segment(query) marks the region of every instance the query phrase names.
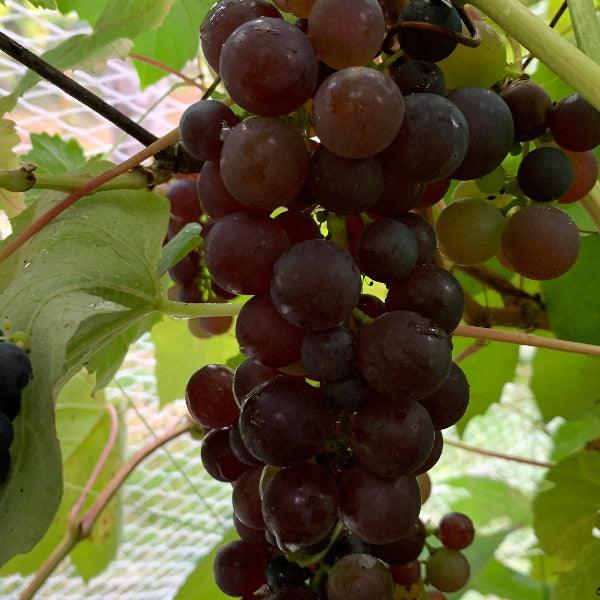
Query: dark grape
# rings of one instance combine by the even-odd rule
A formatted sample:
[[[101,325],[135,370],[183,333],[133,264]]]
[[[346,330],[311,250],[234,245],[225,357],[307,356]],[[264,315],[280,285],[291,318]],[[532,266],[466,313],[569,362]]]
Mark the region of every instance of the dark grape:
[[[239,430],[239,423],[237,422],[229,428],[229,443],[233,454],[243,463],[250,466],[256,466],[264,464],[257,459],[249,452],[244,443]]]
[[[454,172],[462,162],[469,146],[469,129],[465,117],[457,107],[447,99],[435,94],[424,93],[409,95],[405,100],[405,115],[397,137],[382,155],[384,172],[398,170],[415,181],[424,183],[445,178]]]
[[[14,439],[14,428],[11,420],[7,414],[0,412],[0,452],[5,451],[11,446]]]
[[[242,406],[247,395],[251,392],[259,385],[279,375],[279,371],[277,369],[264,366],[258,362],[247,359],[237,367],[234,375],[233,384],[234,395],[238,405]]]
[[[324,562],[329,565],[332,565],[336,563],[345,556],[352,554],[372,554],[371,549],[371,545],[366,543],[356,536],[345,529],[344,528],[340,534],[334,542],[324,558]]]
[[[273,0],[273,3],[282,11],[293,14],[304,19],[308,17],[315,0]]]
[[[172,216],[175,220],[185,224],[199,221],[202,212],[199,201],[196,181],[191,179],[176,179],[169,187],[167,191],[167,196],[170,202]]]
[[[0,396],[0,412],[8,416],[11,421],[14,420],[19,413],[21,409],[21,394],[8,394],[2,393]]]
[[[393,565],[389,568],[395,583],[409,588],[420,580],[421,574],[421,569],[419,561],[416,560],[408,563]]]
[[[435,466],[439,460],[441,456],[443,449],[443,435],[439,430],[435,430],[435,434],[433,447],[427,459],[414,473],[416,475],[420,475],[425,473]]]
[[[386,312],[385,305],[383,301],[375,296],[368,294],[361,294],[357,307],[362,312],[369,317],[374,319],[380,316]]]
[[[427,208],[433,206],[441,200],[449,189],[451,184],[451,178],[447,178],[437,181],[428,183],[425,187],[423,195],[419,204],[420,207]]]
[[[431,320],[435,324],[451,334],[461,321],[464,309],[464,292],[458,280],[446,270],[431,264],[417,265],[407,276],[392,283],[386,299],[386,307],[388,311],[397,310],[403,310],[416,312]]]
[[[207,333],[211,335],[221,335],[229,331],[233,323],[233,317],[227,316],[223,317],[200,317],[200,324]]]
[[[575,263],[579,254],[580,242],[579,232],[576,225],[566,213],[552,206],[540,205],[532,205],[519,210],[508,219],[502,235],[502,252],[516,272],[531,279],[544,280],[556,278],[567,272]]]
[[[200,424],[212,428],[223,428],[232,425],[237,419],[239,415],[239,408],[235,401],[232,390],[233,376],[232,370],[223,365],[210,364],[205,366],[192,375],[186,387],[186,401],[189,412]]]
[[[351,554],[339,560],[332,568],[327,579],[327,600],[394,600],[394,581],[388,569],[376,558],[367,554]]]
[[[434,427],[426,410],[417,402],[411,402],[407,404],[374,398],[352,416],[350,436],[352,449],[357,459],[370,471],[380,476],[393,478],[412,472],[425,462],[431,451],[434,440]]]
[[[385,184],[383,196],[369,211],[374,214],[387,217],[398,218],[405,214],[412,209],[419,205],[424,191],[424,185],[420,183],[415,182],[396,171],[386,170],[384,173],[384,180]]]
[[[269,212],[294,200],[304,183],[308,172],[309,156],[308,151],[300,134],[284,121],[266,117],[253,117],[244,121],[231,130],[224,143],[220,163],[222,178],[229,192],[241,203],[258,211]]]
[[[308,460],[320,450],[329,432],[329,416],[324,397],[319,390],[298,379],[281,376],[267,382],[249,396],[243,406],[240,421],[240,431],[247,448],[255,457],[268,464],[280,466],[286,466]]]
[[[318,62],[314,51],[306,36],[297,28],[281,19],[268,17],[261,17],[243,24],[234,31],[224,44],[220,58],[219,69],[224,84],[232,99],[244,109],[255,114],[273,117],[289,113],[300,107],[312,96],[318,81]]]
[[[338,381],[328,381],[323,384],[322,388],[327,398],[336,408],[352,412],[357,410],[372,398],[374,392],[359,373],[354,373],[346,378]]]
[[[218,73],[221,53],[223,46],[231,34],[242,24],[262,16],[273,17],[279,17],[280,13],[271,3],[265,0],[220,0],[209,10],[200,30],[201,45],[204,56],[211,67]]]
[[[220,219],[232,213],[250,211],[251,209],[237,201],[230,193],[227,189],[222,179],[218,161],[207,161],[202,167],[198,181],[198,193],[201,207],[203,211],[213,219]]]
[[[266,528],[262,513],[262,505],[259,487],[263,469],[262,466],[257,466],[244,472],[235,482],[233,486],[232,502],[235,516],[244,524],[255,529],[264,529]]]
[[[350,375],[354,368],[354,362],[356,353],[354,336],[343,325],[336,328],[308,333],[302,343],[301,355],[302,361],[311,377],[318,380],[340,380]]]
[[[385,21],[383,12],[377,0],[316,0],[308,18],[308,34],[319,58],[329,66],[338,69],[363,65],[372,59],[378,52],[383,41],[385,33]]]
[[[573,181],[573,170],[570,159],[559,148],[541,147],[533,150],[524,157],[518,169],[518,180],[519,186],[525,195],[536,201],[543,202],[549,202],[558,198],[567,192]]]
[[[567,192],[557,199],[561,204],[567,204],[575,202],[585,197],[594,187],[598,178],[599,170],[598,161],[594,152],[590,151],[577,153],[564,150],[563,151],[570,160],[573,171],[573,180]]]
[[[274,590],[265,600],[319,600],[319,597],[307,587],[297,587],[287,587]]]
[[[550,129],[554,136],[556,143],[564,149],[576,152],[582,152],[595,149],[600,143],[600,112],[588,102],[578,94],[573,94],[559,102],[551,109],[548,116]]]
[[[427,319],[416,313],[404,311],[394,311],[382,315],[362,330],[359,342],[359,367],[369,384],[381,394],[394,400],[420,399],[429,395],[443,383],[449,371],[451,363],[451,343],[446,334]]]
[[[284,367],[300,360],[304,332],[290,323],[282,317],[273,305],[268,293],[254,297],[243,306],[236,323],[236,336],[242,352],[249,358],[270,367]]]
[[[413,524],[409,526],[402,537],[390,543],[382,545],[376,545],[372,547],[373,554],[382,560],[390,564],[397,564],[410,562],[417,559],[425,546],[426,532],[424,525],[420,520],[416,519]]]
[[[202,462],[207,472],[216,480],[226,482],[232,482],[238,479],[250,467],[238,460],[232,451],[229,442],[229,431],[226,429],[218,429],[210,431],[204,438],[201,449],[201,456]]]
[[[340,215],[363,212],[373,206],[381,197],[384,191],[384,177],[379,162],[373,157],[359,160],[343,158],[332,153],[323,146],[319,146],[313,155],[310,162],[308,184],[312,197],[325,209]]]
[[[473,523],[470,518],[462,513],[452,512],[443,517],[439,525],[437,535],[447,549],[460,550],[467,548],[473,541],[475,533]]]
[[[215,100],[208,99],[197,102],[189,106],[182,115],[180,122],[180,127],[181,140],[186,150],[196,158],[203,161],[213,161],[219,158],[223,142],[223,130],[233,127],[241,121],[227,105]]]
[[[197,282],[190,283],[192,284],[182,286],[178,289],[177,298],[179,302],[190,304],[195,304],[203,302],[204,298],[203,294],[199,288]]]
[[[206,244],[207,265],[212,277],[219,286],[232,293],[259,294],[268,290],[274,263],[290,246],[289,238],[282,228],[270,219],[255,216],[241,212],[229,215],[219,220],[212,228]]]
[[[519,79],[507,84],[500,93],[501,98],[505,101],[511,111],[514,123],[514,137],[517,142],[530,141],[542,135],[548,127],[548,113],[552,106],[551,98],[541,86],[531,80]]]
[[[418,252],[418,246],[415,236],[410,228],[396,220],[389,218],[382,218],[366,226],[359,239],[358,256],[358,262],[362,272],[376,281],[386,282],[403,277],[411,271],[417,262]]]
[[[443,592],[455,592],[465,586],[469,579],[470,575],[470,567],[468,562],[464,555],[458,551],[445,548],[440,548],[433,553],[426,562],[426,573],[427,581],[434,587]]]
[[[268,528],[276,537],[280,547],[292,551],[318,543],[328,536],[337,521],[337,510],[336,487],[334,477],[324,468],[311,462],[280,470],[273,478],[265,490],[263,498],[263,515]]]
[[[32,369],[30,360],[26,352],[16,345],[6,342],[0,342],[0,389],[2,392],[2,397],[10,398],[18,395],[27,385],[32,378]],[[1,405],[0,412],[8,413]]]
[[[354,466],[341,474],[338,484],[341,519],[349,530],[367,543],[378,544],[385,544],[398,540],[409,531],[413,523],[417,520],[420,509],[420,493],[418,484],[415,478],[409,475],[393,479],[379,477],[361,466]]]
[[[509,152],[513,144],[514,134],[514,124],[511,112],[508,106],[500,96],[493,91],[481,88],[469,87],[455,89],[448,95],[449,100],[457,106],[463,114],[468,125],[469,140],[467,152],[459,166],[452,174],[452,179],[466,180],[477,179],[491,172],[500,165]]]
[[[171,279],[182,286],[187,286],[193,283],[196,278],[199,277],[200,273],[199,257],[197,253],[191,252],[169,269],[169,275]]]
[[[456,47],[456,42],[437,33],[426,30],[408,27],[401,27],[398,37],[402,49],[413,58],[434,62],[440,61],[450,55]],[[456,9],[451,4],[434,0],[412,0],[406,7],[401,16],[401,23],[419,22],[424,23],[430,23],[460,34],[462,27],[462,20]]]
[[[408,212],[396,218],[411,230],[415,236],[418,250],[417,263],[420,264],[431,262],[434,256],[437,244],[435,232],[429,223],[421,216],[415,213]]]
[[[435,63],[419,60],[411,60],[397,67],[393,73],[392,78],[397,85],[404,96],[416,93],[430,93],[445,96],[446,92],[445,78],[441,70]]]
[[[289,562],[284,555],[279,555],[270,560],[267,569],[267,584],[272,588],[277,589],[285,587],[302,586],[308,577],[307,571],[294,562]]]
[[[265,572],[267,561],[261,546],[249,544],[241,540],[231,542],[221,547],[218,551],[214,561],[213,568],[215,580],[219,588],[226,594],[232,596],[244,596],[252,594],[265,583]]]
[[[452,363],[448,376],[442,385],[431,395],[421,400],[421,404],[425,407],[431,418],[434,426],[438,430],[445,429],[457,423],[467,410],[469,399],[469,384],[466,377],[461,369],[456,363]]]
[[[294,211],[286,210],[275,217],[275,222],[281,226],[287,234],[292,244],[295,245],[301,242],[320,237],[320,232],[315,222],[309,217]]]
[[[353,67],[336,72],[324,81],[315,94],[313,110],[314,126],[321,142],[328,150],[342,157],[358,159],[370,157],[382,151],[392,142],[398,133],[404,114],[404,102],[401,93],[390,77],[374,69],[362,67]]]
[[[346,319],[357,304],[360,294],[361,282],[359,270],[349,254],[334,244],[324,240],[309,240],[296,245],[280,257],[274,266],[271,287],[271,298],[279,313],[291,323],[299,327],[316,330],[334,327]]]
[[[265,538],[265,530],[258,529],[254,529],[247,526],[243,523],[234,515],[233,520],[234,526],[238,534],[242,540],[250,544],[263,545]]]

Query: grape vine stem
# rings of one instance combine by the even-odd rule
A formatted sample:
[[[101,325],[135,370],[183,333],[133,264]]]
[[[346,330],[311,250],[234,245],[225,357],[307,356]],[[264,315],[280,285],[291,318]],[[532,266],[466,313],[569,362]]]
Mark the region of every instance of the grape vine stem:
[[[187,84],[205,92],[206,86],[192,78],[173,68],[152,58],[135,52],[130,52],[129,57],[134,60],[147,64],[167,73],[171,74],[177,77]]]
[[[41,588],[45,582],[59,565],[78,544],[90,536],[97,519],[116,494],[127,478],[144,460],[156,451],[178,437],[193,430],[196,426],[189,418],[184,423],[156,438],[143,447],[126,462],[120,468],[94,502],[90,508],[77,523],[71,524],[62,540],[38,571],[25,590],[19,595],[19,600],[30,600]]]

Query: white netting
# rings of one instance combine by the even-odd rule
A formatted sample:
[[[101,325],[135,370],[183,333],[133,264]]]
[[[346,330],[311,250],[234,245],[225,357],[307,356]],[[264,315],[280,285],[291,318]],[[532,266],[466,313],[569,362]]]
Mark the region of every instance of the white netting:
[[[217,544],[230,521],[230,486],[212,481],[201,468],[199,444],[186,438],[174,441],[143,464],[127,482],[123,489],[124,525],[117,557],[104,572],[87,583],[81,579],[67,558],[39,592],[39,599],[111,599],[167,600],[173,597],[197,561]],[[89,154],[108,152],[113,161],[122,161],[141,147],[105,120],[44,81],[26,93],[10,116],[17,123],[22,142],[16,151],[25,152],[29,146],[29,134],[37,132],[57,133],[63,137],[75,137]],[[168,93],[179,81],[173,77],[167,77],[144,91],[140,91],[136,72],[127,61],[109,60],[105,69],[92,75],[81,71],[71,73],[74,78],[156,134],[164,134],[175,126],[181,113],[199,95],[197,90],[181,89]],[[157,435],[169,429],[186,410],[182,399],[161,412],[155,390],[153,346],[147,335],[134,347],[108,392],[109,398],[121,397],[127,406],[127,457]],[[550,444],[548,436],[540,431],[535,406],[525,385],[507,386],[503,402],[469,425],[465,437],[468,443],[540,460],[547,457]],[[438,518],[448,507],[449,500],[461,494],[447,485],[435,485],[435,481],[471,474],[495,477],[528,492],[533,490],[543,470],[485,458],[448,447],[433,473],[434,487],[432,498],[425,506],[424,518]],[[55,12],[32,9],[28,4],[7,0],[6,8],[0,7],[0,26],[33,52],[40,53],[73,35],[89,31],[89,27],[74,16],[62,16]],[[526,573],[530,565],[523,557],[523,551],[534,543],[530,530],[520,530],[500,547],[497,557],[516,569]],[[0,95],[11,92],[26,69],[0,52]],[[0,599],[15,599],[29,579],[11,575],[0,580]],[[479,594],[468,592],[464,599],[483,598]],[[528,373],[521,373],[524,382]]]

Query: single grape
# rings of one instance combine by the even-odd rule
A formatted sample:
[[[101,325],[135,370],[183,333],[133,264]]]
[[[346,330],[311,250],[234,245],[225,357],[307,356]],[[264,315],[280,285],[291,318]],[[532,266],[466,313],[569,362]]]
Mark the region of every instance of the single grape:
[[[264,544],[265,536],[265,530],[261,529],[254,529],[249,527],[244,524],[234,515],[233,518],[234,527],[242,540],[250,544],[259,545]]]
[[[319,600],[319,597],[315,593],[305,586],[301,587],[293,586],[295,587],[288,587],[277,589],[267,596],[265,600]]]
[[[218,72],[221,53],[223,46],[231,34],[242,24],[262,16],[271,17],[281,17],[279,11],[269,2],[265,0],[219,0],[208,12],[200,30],[201,47],[206,60],[213,69]]]
[[[304,183],[308,172],[309,156],[308,151],[300,134],[284,121],[266,117],[252,117],[244,121],[231,130],[224,143],[220,163],[222,179],[229,192],[241,203],[257,211],[269,212],[294,200]]]
[[[500,165],[511,149],[514,137],[514,124],[511,112],[508,106],[500,96],[492,91],[481,88],[471,87],[454,89],[448,96],[449,100],[457,106],[463,114],[468,124],[469,136],[468,149],[461,164],[452,174],[453,179],[465,180],[476,179],[489,173]]]
[[[532,140],[542,135],[548,127],[548,113],[553,105],[550,97],[543,87],[533,81],[520,79],[508,83],[500,92],[500,96],[507,104],[513,115],[515,140],[522,142]]]
[[[172,218],[180,223],[185,224],[199,221],[202,212],[199,201],[196,181],[191,179],[176,179],[169,187],[167,191],[167,196],[170,202]]]
[[[406,276],[415,266],[418,256],[418,246],[415,236],[409,227],[391,218],[382,218],[367,225],[359,239],[358,256],[358,263],[363,273],[377,281],[386,282]]]
[[[421,569],[419,561],[417,560],[408,563],[393,565],[389,568],[395,583],[409,588],[420,580],[421,576]]]
[[[420,183],[416,182],[397,171],[393,165],[392,165],[383,172],[384,180],[384,191],[382,197],[368,212],[378,215],[398,219],[420,204],[424,191],[424,185]]]
[[[309,240],[296,245],[282,256],[275,265],[271,285],[271,296],[273,303],[281,315],[291,323],[299,327],[315,330],[334,327],[346,319],[357,304],[360,294],[361,283],[359,270],[349,254],[332,243],[324,240]]]
[[[426,410],[417,401],[405,404],[374,398],[354,414],[351,419],[350,443],[355,456],[368,470],[380,476],[393,478],[412,472],[425,462],[431,451],[434,440],[434,427]]]
[[[322,388],[327,398],[336,408],[350,412],[356,411],[373,397],[374,393],[362,376],[358,373],[353,373],[346,378],[336,381],[328,381],[323,383]]]
[[[442,211],[435,227],[440,250],[448,259],[460,265],[472,265],[482,263],[493,257],[499,250],[505,220],[501,211],[492,204],[484,200],[470,198],[453,202]]]
[[[273,4],[283,11],[294,15],[304,19],[308,17],[315,1],[316,0],[273,0]]]
[[[454,592],[459,590],[466,585],[470,576],[470,567],[466,558],[461,552],[444,548],[439,548],[429,558],[426,563],[426,578],[429,584],[443,592]]]
[[[223,142],[223,131],[238,124],[240,120],[227,105],[215,100],[207,99],[194,103],[187,108],[182,115],[179,126],[181,135],[181,140],[186,150],[196,158],[202,161],[218,160]]]
[[[569,158],[573,171],[573,180],[567,192],[557,199],[562,204],[567,204],[575,202],[585,197],[594,187],[598,178],[599,171],[597,158],[593,151],[581,152],[571,152],[563,149],[564,154]]]
[[[538,202],[549,202],[562,196],[567,192],[573,181],[573,169],[570,159],[559,148],[541,147],[533,150],[524,157],[519,167],[517,177],[519,186],[525,195]]]
[[[306,36],[297,28],[281,19],[268,17],[261,17],[243,24],[234,31],[224,44],[220,58],[219,69],[224,85],[233,100],[244,109],[258,115],[274,117],[290,113],[303,105],[314,94],[318,81],[318,62],[314,51]]]
[[[389,289],[386,301],[387,311],[398,310],[412,311],[420,314],[429,319],[448,333],[454,331],[462,319],[464,308],[464,292],[458,280],[446,270],[431,264],[417,265],[408,275],[393,282]]]
[[[336,563],[342,558],[351,554],[372,554],[371,549],[371,545],[366,543],[356,536],[344,528],[327,553],[324,559],[324,563],[328,565],[332,565]]]
[[[233,454],[229,441],[229,433],[228,429],[216,429],[209,432],[203,439],[201,450],[201,460],[206,470],[210,476],[218,481],[227,482],[232,482],[238,479],[250,467],[242,462]]]
[[[243,463],[250,466],[254,466],[263,465],[263,463],[254,457],[245,446],[239,428],[239,423],[235,422],[229,429],[229,443],[233,454]]]
[[[338,71],[324,81],[315,94],[313,109],[313,119],[316,132],[323,145],[332,152],[342,157],[358,159],[370,157],[382,151],[392,142],[398,133],[404,114],[404,103],[401,92],[391,78],[377,70],[363,67],[353,67]]]
[[[235,398],[239,406],[242,406],[246,397],[258,386],[280,374],[276,368],[267,367],[259,363],[250,359],[246,359],[236,368],[233,380],[233,390]]]
[[[440,61],[450,55],[457,46],[456,42],[437,33],[418,28],[410,27],[411,22],[430,23],[460,34],[462,27],[462,21],[458,12],[451,4],[434,0],[412,0],[402,12],[400,23],[407,25],[400,29],[398,36],[401,48],[414,59],[419,59],[434,62]]]
[[[565,212],[551,206],[541,205],[532,205],[518,210],[507,221],[502,236],[502,252],[517,273],[534,280],[545,280],[559,277],[568,271],[575,263],[579,254],[580,238],[577,226]]]
[[[394,581],[388,569],[376,558],[367,554],[351,554],[339,560],[332,568],[327,579],[327,600],[394,600]]]
[[[421,475],[425,473],[435,466],[439,460],[441,456],[443,449],[443,435],[439,430],[435,430],[435,434],[433,447],[428,458],[414,473],[416,476]]]
[[[354,466],[342,473],[338,481],[340,516],[347,528],[365,542],[373,544],[386,544],[397,540],[407,533],[418,517],[420,506],[420,496],[419,487],[414,477],[410,475],[402,476],[396,479],[379,477],[361,466]]]
[[[422,522],[417,518],[406,530],[403,536],[396,540],[390,543],[382,545],[376,545],[372,547],[373,554],[382,560],[390,564],[397,564],[410,562],[417,559],[421,553],[425,545],[426,535],[426,531]]]
[[[204,163],[199,176],[198,183],[198,194],[202,210],[213,219],[220,219],[230,214],[238,212],[249,212],[251,209],[237,201],[230,193],[226,187],[221,176],[219,161],[209,161]]]
[[[266,488],[263,499],[263,515],[268,528],[275,536],[279,547],[293,551],[318,543],[328,536],[337,522],[337,493],[334,477],[324,468],[311,462],[281,469],[273,478]]]
[[[188,409],[193,418],[202,425],[212,428],[223,428],[234,424],[239,416],[239,408],[235,401],[232,390],[233,378],[233,372],[227,367],[223,365],[210,364],[203,367],[192,375],[186,387],[186,400]]]
[[[202,303],[205,299],[202,292],[199,288],[197,282],[193,282],[192,284],[186,285],[181,286],[178,290],[177,297],[177,301],[188,304],[195,304]]]
[[[259,217],[240,212],[229,215],[219,220],[211,230],[206,245],[207,266],[215,282],[221,287],[233,293],[260,294],[268,289],[275,262],[290,246],[289,239],[283,229],[271,219]]]
[[[456,170],[462,162],[469,146],[469,128],[462,112],[450,100],[435,94],[424,93],[409,95],[405,100],[405,115],[397,137],[382,155],[383,172],[397,169],[406,176],[423,183],[446,178]]]
[[[263,470],[262,466],[256,466],[244,472],[234,483],[233,486],[232,503],[235,516],[244,524],[255,529],[264,529],[266,528],[262,513],[262,507],[261,496],[259,490],[259,486]]]
[[[0,412],[0,452],[7,451],[12,444],[14,437],[14,428],[11,420],[7,414]]]
[[[374,319],[380,316],[386,312],[385,304],[382,300],[375,296],[368,294],[361,294],[357,308],[359,310],[369,317]]]
[[[376,319],[361,331],[359,343],[359,368],[370,385],[382,395],[391,399],[404,401],[423,398],[429,395],[443,383],[451,366],[451,344],[447,334],[437,327],[427,319],[416,313],[404,311],[395,311],[387,313]]]
[[[346,214],[363,212],[372,207],[381,197],[384,191],[384,177],[379,162],[373,157],[359,160],[343,158],[332,153],[323,146],[319,146],[311,158],[308,179],[308,184],[311,195],[317,203],[327,210],[341,215]]]
[[[332,329],[310,332],[304,338],[301,351],[302,361],[312,378],[319,380],[340,380],[350,375],[353,371],[356,352],[354,337],[347,328],[340,326]]]
[[[309,574],[306,569],[301,568],[298,564],[288,561],[284,555],[280,555],[270,559],[267,569],[267,584],[273,589],[277,589],[285,587],[302,586],[307,578]]]
[[[437,94],[442,96],[446,96],[446,86],[444,76],[441,70],[435,63],[419,60],[411,60],[397,67],[393,73],[392,78],[404,96],[415,93],[428,93]]]
[[[21,409],[21,397],[20,393],[12,395],[13,394],[5,394],[3,393],[0,397],[0,412],[8,416],[11,421],[13,421],[19,413]]]
[[[475,533],[473,523],[469,517],[461,513],[456,512],[452,512],[443,517],[439,525],[437,535],[446,548],[454,550],[461,550],[470,546],[473,541]]]
[[[322,392],[299,379],[280,376],[265,383],[248,397],[242,409],[240,420],[240,431],[246,447],[257,458],[268,465],[287,466],[307,460],[320,451],[330,431],[330,421],[325,399]]]
[[[578,94],[573,94],[558,102],[550,111],[548,117],[550,129],[558,145],[567,150],[578,152],[582,152],[595,149],[600,143],[600,112],[588,102]]]
[[[232,596],[244,596],[252,594],[265,583],[265,572],[267,561],[262,547],[239,540],[231,542],[220,548],[214,560],[213,569],[215,580],[219,588],[226,594]]]
[[[246,357],[259,362],[268,367],[284,367],[300,360],[304,332],[290,323],[282,317],[273,305],[268,293],[254,297],[243,306],[236,323],[236,336],[242,352]]]
[[[505,76],[506,58],[506,40],[489,24],[480,20],[474,23],[481,38],[481,44],[474,48],[459,44],[450,56],[439,62],[439,67],[445,76],[447,88],[451,90],[463,87],[472,87],[489,88]]]
[[[233,323],[233,317],[226,316],[224,317],[200,317],[200,324],[207,333],[211,335],[221,335],[229,331]]]
[[[313,239],[320,237],[320,231],[313,219],[300,213],[291,210],[287,210],[274,217],[275,222],[281,226],[287,234],[292,244],[295,245],[306,240]]]
[[[433,260],[437,244],[435,232],[426,219],[415,213],[409,212],[398,217],[398,220],[409,228],[415,236],[418,249],[417,264],[429,263]]]
[[[169,269],[169,274],[170,278],[181,286],[187,286],[193,283],[200,274],[200,270],[199,257],[197,253],[191,252]]]
[[[336,69],[364,65],[377,54],[385,36],[385,21],[383,12],[377,0],[316,0],[308,17],[308,35],[321,61]]]
[[[18,396],[27,385],[32,378],[32,368],[30,360],[26,352],[16,345],[6,342],[0,342],[0,390],[2,390],[2,396],[8,398]],[[8,413],[0,405],[0,412]]]
[[[420,400],[421,404],[425,407],[431,418],[434,426],[437,430],[445,429],[457,423],[467,410],[469,401],[469,384],[463,371],[457,364],[453,362],[448,375],[441,387],[428,397]]]

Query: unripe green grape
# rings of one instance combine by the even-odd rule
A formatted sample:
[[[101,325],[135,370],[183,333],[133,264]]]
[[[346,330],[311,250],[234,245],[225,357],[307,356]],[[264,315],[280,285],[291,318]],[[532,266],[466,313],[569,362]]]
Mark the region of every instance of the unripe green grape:
[[[503,77],[506,63],[506,52],[505,41],[493,27],[482,21],[477,21],[475,25],[481,35],[482,41],[478,47],[472,48],[459,44],[450,56],[438,63],[446,79],[446,83],[449,90],[461,87],[478,87],[489,88]]]
[[[434,552],[426,562],[426,579],[428,583],[440,591],[449,593],[457,591],[466,585],[470,576],[470,567],[466,558],[460,551],[452,550],[445,548],[440,548]]]

